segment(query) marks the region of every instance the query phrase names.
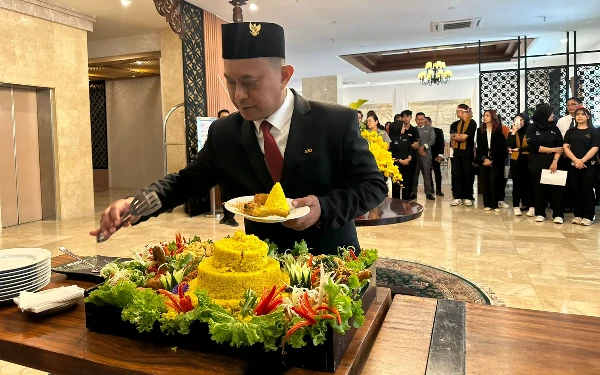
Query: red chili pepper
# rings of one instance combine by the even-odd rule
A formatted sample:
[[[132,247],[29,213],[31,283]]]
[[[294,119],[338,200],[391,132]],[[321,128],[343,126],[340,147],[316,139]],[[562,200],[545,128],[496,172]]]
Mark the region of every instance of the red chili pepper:
[[[297,307],[292,307],[292,310],[295,312],[311,324],[315,324],[316,322],[316,318],[315,320],[314,315],[311,314],[305,310]]]
[[[293,326],[290,329],[287,333],[285,338],[287,339],[288,338],[296,331],[301,328],[305,326],[312,325],[307,321],[302,321],[297,323]]]
[[[276,286],[273,286],[270,291],[265,297],[263,293],[263,297],[254,310],[254,314],[257,315],[264,315],[263,312],[264,309],[268,304],[276,290]]]
[[[312,266],[313,256],[311,253],[309,257],[307,264],[309,268],[310,267]]]
[[[308,294],[306,291],[303,296],[304,299],[304,303],[308,311],[313,315],[317,314],[316,313],[316,312],[312,307],[309,300]]]
[[[335,307],[331,308],[326,306],[321,306],[316,309],[317,311],[324,310],[329,311],[335,314],[335,317],[339,325],[340,324],[341,326],[341,317],[339,313]]]
[[[185,285],[186,284],[182,282],[182,283],[179,284],[178,289],[178,295],[180,299],[182,299],[184,298],[184,294],[183,289]]]
[[[323,319],[327,319],[336,320],[338,319],[334,316],[329,314],[323,314],[319,316]]]
[[[183,312],[179,304],[179,301],[177,301],[176,296],[169,292],[161,289],[162,290],[158,290],[158,292],[168,297],[174,305],[176,311],[177,310],[179,312]]]
[[[320,274],[317,272],[313,272],[311,278],[311,284],[313,284],[318,276]]]
[[[282,302],[283,304],[283,298],[278,298],[270,303],[267,308],[268,312],[269,313],[276,309]]]
[[[355,254],[353,250],[349,250],[349,252],[353,260],[357,260],[357,256]]]

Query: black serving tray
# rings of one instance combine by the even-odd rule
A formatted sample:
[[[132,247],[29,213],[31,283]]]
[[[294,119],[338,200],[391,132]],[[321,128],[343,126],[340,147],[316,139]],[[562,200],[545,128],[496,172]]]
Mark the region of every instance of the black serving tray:
[[[283,354],[281,350],[266,353],[262,344],[239,348],[233,347],[228,344],[218,344],[212,340],[206,323],[194,322],[190,327],[190,333],[186,335],[167,335],[161,332],[157,321],[151,332],[140,333],[133,324],[123,321],[121,317],[121,310],[113,306],[100,306],[90,303],[85,303],[86,325],[87,329],[94,332],[137,339],[157,344],[164,345],[164,350],[174,347],[197,350],[225,356],[247,359],[250,367],[254,364],[266,363],[279,364],[282,369],[294,367],[317,371],[335,372],[338,367],[356,332],[357,328],[352,328],[343,335],[336,333],[330,326],[326,334],[326,340],[322,345],[314,346],[310,340],[304,348],[295,349],[288,345]],[[373,274],[371,281],[361,292],[363,309],[366,313],[376,296],[375,267],[370,268]],[[86,297],[99,286],[86,290]]]
[[[78,280],[95,282],[100,283],[104,281],[104,278],[98,273],[92,273],[89,267],[80,261],[76,261],[56,267],[50,269],[54,272],[64,274],[69,278]],[[129,258],[122,258],[97,255],[96,256],[84,257],[81,258],[97,266],[102,267],[118,259],[122,261],[132,260]]]

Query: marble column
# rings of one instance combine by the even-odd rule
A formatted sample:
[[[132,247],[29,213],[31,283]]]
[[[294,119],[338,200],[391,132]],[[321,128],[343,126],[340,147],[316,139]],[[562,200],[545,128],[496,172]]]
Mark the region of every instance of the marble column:
[[[318,77],[302,78],[302,95],[305,99],[330,103],[343,104],[342,83],[342,76],[324,76],[322,77]]]

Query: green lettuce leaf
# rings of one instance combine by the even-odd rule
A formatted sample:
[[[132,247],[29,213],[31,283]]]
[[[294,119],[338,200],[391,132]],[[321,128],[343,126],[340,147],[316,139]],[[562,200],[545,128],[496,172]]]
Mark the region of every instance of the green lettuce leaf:
[[[361,327],[364,323],[365,319],[364,312],[362,308],[362,300],[358,300],[356,301],[352,301],[352,315],[354,319],[353,325],[356,329],[357,328]]]
[[[246,319],[233,316],[223,309],[215,311],[213,311],[212,317],[209,321],[209,331],[212,335],[212,339],[218,343],[230,342],[230,346],[250,346],[259,343],[263,343],[265,350],[270,351],[277,350],[277,342],[284,332],[285,328],[283,309],[279,308],[270,314],[261,316],[255,316],[248,320]]]
[[[150,289],[143,289],[133,291],[133,301],[122,310],[122,319],[136,325],[138,332],[151,332],[155,322],[160,318],[161,314],[167,311],[166,305],[161,297],[156,294],[154,290]]]
[[[306,255],[309,253],[309,249],[306,243],[303,239],[300,243],[294,241],[294,245],[292,251],[291,249],[291,254],[296,257],[304,255]]]
[[[111,287],[108,283],[104,284],[90,294],[85,300],[85,302],[89,302],[99,306],[104,306],[108,305],[117,307],[122,309],[131,303],[133,300],[137,285],[133,282],[129,281],[122,281]]]

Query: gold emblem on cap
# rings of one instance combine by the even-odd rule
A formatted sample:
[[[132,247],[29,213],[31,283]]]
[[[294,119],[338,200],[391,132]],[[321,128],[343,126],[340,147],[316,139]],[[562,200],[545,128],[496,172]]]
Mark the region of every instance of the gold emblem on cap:
[[[261,30],[261,24],[256,24],[250,23],[249,26],[250,30],[250,34],[255,37],[258,36]]]

